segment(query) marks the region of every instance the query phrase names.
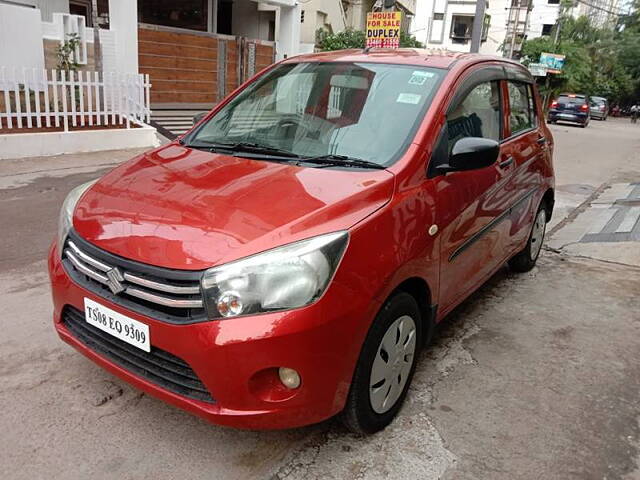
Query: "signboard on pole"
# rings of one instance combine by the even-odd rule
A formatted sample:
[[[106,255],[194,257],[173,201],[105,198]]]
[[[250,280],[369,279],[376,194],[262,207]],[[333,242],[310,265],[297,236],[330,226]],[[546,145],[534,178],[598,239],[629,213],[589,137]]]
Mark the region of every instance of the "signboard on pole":
[[[540,60],[539,63],[545,65],[548,73],[561,73],[564,65],[565,60],[565,56],[563,55],[542,52],[540,56]]]
[[[530,63],[528,66],[530,73],[534,76],[540,77],[544,77],[548,75],[547,74],[548,69],[546,65],[541,63]]]
[[[366,47],[389,48],[399,48],[400,42],[400,30],[402,13],[398,11],[390,11],[386,12],[370,12],[367,14],[366,31]]]

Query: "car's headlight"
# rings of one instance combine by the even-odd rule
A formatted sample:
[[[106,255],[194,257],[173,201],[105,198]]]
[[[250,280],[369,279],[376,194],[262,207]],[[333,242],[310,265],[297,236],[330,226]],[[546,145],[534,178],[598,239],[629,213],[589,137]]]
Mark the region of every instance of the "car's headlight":
[[[78,201],[81,197],[97,180],[94,180],[78,186],[71,190],[64,201],[61,208],[59,220],[57,243],[58,253],[61,257],[65,240],[72,226],[72,220],[75,207]]]
[[[310,304],[320,297],[327,287],[344,253],[348,240],[348,232],[343,231],[315,237],[280,247],[249,257],[207,270],[202,279],[202,289],[209,318],[230,317],[297,308]]]

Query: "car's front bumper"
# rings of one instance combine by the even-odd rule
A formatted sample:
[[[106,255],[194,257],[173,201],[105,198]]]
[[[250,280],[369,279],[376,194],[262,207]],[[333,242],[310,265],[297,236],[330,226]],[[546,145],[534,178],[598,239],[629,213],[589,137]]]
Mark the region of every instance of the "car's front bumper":
[[[361,345],[371,320],[370,315],[379,308],[372,299],[357,294],[344,285],[332,285],[318,302],[305,308],[292,311],[182,325],[169,324],[128,310],[81,287],[72,281],[61,262],[54,244],[49,253],[49,267],[54,305],[54,323],[59,336],[94,362],[143,391],[215,423],[241,428],[258,429],[288,428],[319,422],[339,412],[344,405]],[[152,345],[184,360],[197,375],[214,399],[212,403],[197,400],[177,394],[132,372],[95,351],[77,338],[62,321],[62,311],[67,305],[83,312],[85,296],[111,309],[148,325]],[[302,384],[298,389],[288,390],[278,381],[277,368],[281,366],[293,368],[300,373]]]

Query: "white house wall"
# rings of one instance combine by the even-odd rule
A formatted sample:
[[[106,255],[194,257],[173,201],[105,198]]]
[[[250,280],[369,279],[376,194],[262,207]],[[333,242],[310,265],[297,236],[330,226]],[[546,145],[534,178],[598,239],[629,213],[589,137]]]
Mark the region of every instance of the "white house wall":
[[[138,73],[138,34],[137,11],[137,0],[109,0],[110,30],[114,32],[115,36],[116,71],[123,73]]]
[[[233,1],[232,12],[232,31],[237,35],[257,39],[268,39],[269,21],[275,18],[271,12],[259,11],[257,2],[247,0]]]
[[[53,13],[69,13],[69,0],[11,0],[11,2],[28,6],[40,9],[41,15],[41,20],[47,22],[51,22]]]
[[[31,69],[35,68],[41,72],[44,67],[44,53],[42,35],[42,23],[39,10],[35,9],[0,3],[0,68],[5,67],[10,71],[14,68],[20,69],[24,68]]]
[[[559,13],[559,5],[548,4],[546,0],[534,0],[533,8],[530,14],[530,21],[527,32],[527,38],[535,38],[541,36],[544,23],[545,24],[555,24],[557,18]]]
[[[103,65],[103,70],[106,72],[114,72],[118,71],[119,65],[116,47],[116,37],[113,31],[107,30],[100,30],[100,37]],[[91,44],[93,44],[93,29],[87,29]],[[128,72],[131,73],[137,73],[137,69],[135,72]]]
[[[429,24],[430,24],[432,9],[431,7],[432,3],[428,1],[418,1],[416,4],[416,12],[411,24],[410,33],[419,41],[424,44],[426,43]]]
[[[320,23],[319,18],[326,15],[326,23],[334,33],[342,31],[346,28],[345,17],[343,16],[341,0],[309,0],[308,2],[300,3],[301,10],[304,10],[304,22],[301,23],[301,43],[314,43],[317,29],[326,26]],[[318,15],[319,13],[325,15]]]
[[[510,0],[489,0],[489,6],[486,11],[486,15],[490,15],[491,19],[490,27],[488,31],[487,40],[481,44],[480,53],[501,56],[502,54],[502,47],[504,43],[507,29],[507,24]]]
[[[438,45],[447,45],[450,43],[446,34],[447,16],[451,14],[448,11],[448,4],[447,0],[433,0],[432,9],[430,16],[430,26],[428,29],[428,43]],[[443,14],[442,20],[436,20],[436,14]],[[450,18],[449,23],[450,25]]]

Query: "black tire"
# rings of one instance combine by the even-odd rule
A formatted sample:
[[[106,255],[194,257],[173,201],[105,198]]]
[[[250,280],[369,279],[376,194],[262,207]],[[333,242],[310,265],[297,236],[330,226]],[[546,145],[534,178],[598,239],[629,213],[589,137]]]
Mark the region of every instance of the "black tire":
[[[361,435],[374,433],[384,428],[391,423],[401,408],[412,380],[422,339],[422,320],[418,304],[412,295],[404,292],[400,292],[389,298],[376,317],[370,328],[365,340],[358,360],[345,406],[340,415],[343,424],[352,432]],[[375,412],[372,406],[369,392],[371,371],[382,339],[389,328],[396,320],[405,315],[409,316],[415,321],[416,329],[416,347],[410,372],[400,395],[390,409],[380,414]]]
[[[522,250],[509,260],[508,264],[513,271],[523,273],[532,270],[536,263],[541,250],[541,245],[536,248],[533,244],[533,239],[536,222],[541,212],[545,214],[541,240],[536,240],[542,242],[544,238],[546,223],[546,213],[545,204],[542,202],[532,223],[531,231],[526,245],[523,250]],[[535,251],[535,255],[531,253]]]

